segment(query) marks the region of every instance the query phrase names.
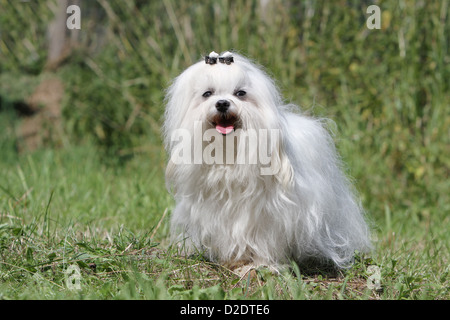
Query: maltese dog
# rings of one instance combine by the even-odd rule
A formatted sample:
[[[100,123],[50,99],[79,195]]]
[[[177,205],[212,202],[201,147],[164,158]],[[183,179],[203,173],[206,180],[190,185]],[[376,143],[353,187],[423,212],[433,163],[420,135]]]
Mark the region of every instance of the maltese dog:
[[[296,106],[284,104],[274,81],[257,65],[241,55],[228,52],[221,54],[211,52],[208,56],[191,66],[175,79],[167,92],[165,118],[163,127],[164,143],[169,156],[166,172],[167,186],[174,196],[176,204],[171,217],[171,232],[174,240],[193,253],[198,251],[211,261],[230,266],[268,266],[277,270],[293,261],[301,265],[306,263],[344,268],[351,265],[356,251],[365,252],[370,249],[369,232],[362,208],[349,181],[345,176],[331,136],[324,127],[324,121],[302,115]]]

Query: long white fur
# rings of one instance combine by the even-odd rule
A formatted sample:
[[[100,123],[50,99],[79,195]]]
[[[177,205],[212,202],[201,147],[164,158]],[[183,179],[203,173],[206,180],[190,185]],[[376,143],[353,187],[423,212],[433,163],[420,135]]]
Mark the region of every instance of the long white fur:
[[[348,179],[344,175],[332,138],[324,127],[323,121],[302,115],[295,106],[285,106],[278,90],[271,78],[259,67],[243,56],[233,53],[234,63],[209,65],[201,61],[191,66],[175,79],[167,92],[165,118],[163,129],[165,145],[170,156],[176,144],[172,140],[172,135],[177,129],[184,128],[193,134],[195,121],[200,121],[208,128],[208,116],[215,112],[215,102],[221,98],[231,101],[231,107],[239,116],[243,130],[256,129],[279,129],[281,136],[271,151],[273,161],[278,161],[280,170],[274,175],[261,175],[260,164],[175,164],[169,160],[166,171],[167,185],[174,194],[176,205],[172,213],[171,224],[173,239],[184,243],[188,248],[206,253],[211,260],[221,263],[244,261],[257,265],[279,266],[294,260],[299,263],[312,259],[322,262],[332,261],[337,267],[347,267],[352,263],[355,251],[364,252],[370,250],[369,229],[365,221],[363,210]],[[243,87],[247,93],[246,100],[241,100],[232,93]],[[214,90],[214,95],[206,99],[201,94],[210,89]]]

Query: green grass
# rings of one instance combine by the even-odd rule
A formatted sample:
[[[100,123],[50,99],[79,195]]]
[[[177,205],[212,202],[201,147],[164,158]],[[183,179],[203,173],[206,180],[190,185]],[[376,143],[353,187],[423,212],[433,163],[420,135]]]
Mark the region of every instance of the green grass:
[[[45,70],[47,25],[52,16],[53,2],[0,0],[0,48],[0,299],[212,299],[449,299],[450,203],[450,139],[449,84],[450,74],[448,1],[378,0],[382,15],[381,30],[367,30],[366,1],[274,1],[266,13],[260,11],[258,0],[238,1],[218,0],[199,3],[193,0],[137,1],[82,1],[82,27],[78,45],[55,72]],[[338,274],[298,269],[279,275],[271,275],[266,269],[258,270],[254,278],[240,278],[224,268],[196,258],[185,257],[168,244],[169,221],[174,202],[165,189],[164,170],[165,156],[161,146],[160,131],[164,92],[171,80],[193,61],[212,50],[223,51],[235,50],[261,63],[276,80],[287,102],[297,103],[307,113],[334,120],[337,146],[361,196],[363,205],[372,221],[375,249],[372,254],[358,258],[354,267]],[[13,109],[15,103],[24,101],[48,74],[64,82],[63,116],[64,138],[33,153],[17,153],[17,126],[20,122]],[[76,264],[81,270],[81,290],[70,291],[66,283],[67,270]],[[370,289],[367,284],[376,276],[380,277],[381,290]],[[380,273],[373,273],[374,265]]]
[[[164,187],[162,167],[143,156],[138,156],[122,167],[101,164],[95,147],[87,145],[83,147],[72,147],[66,150],[44,150],[2,164],[0,175],[0,299],[271,299],[450,299],[449,286],[448,247],[448,217],[429,217],[423,221],[408,215],[396,216],[386,211],[386,218],[376,231],[376,250],[373,255],[358,260],[354,267],[336,275],[295,269],[293,273],[287,272],[281,275],[274,275],[265,269],[257,270],[257,277],[241,279],[225,268],[197,258],[187,258],[168,245],[168,222],[173,202]],[[78,265],[81,271],[80,290],[70,290],[65,281],[71,276],[65,273],[71,265]],[[367,279],[374,274],[367,269],[372,265],[380,269],[382,291],[368,288]]]

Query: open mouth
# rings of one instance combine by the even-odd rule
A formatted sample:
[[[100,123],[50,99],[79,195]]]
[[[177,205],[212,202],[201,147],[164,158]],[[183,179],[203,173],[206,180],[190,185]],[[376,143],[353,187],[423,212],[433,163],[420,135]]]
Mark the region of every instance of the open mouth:
[[[229,125],[225,126],[217,123],[215,127],[217,131],[223,135],[226,135],[234,131],[234,125]]]
[[[222,134],[223,135],[227,135],[231,133],[235,130],[238,125],[238,121],[237,116],[233,115],[228,115],[226,116],[222,115],[218,115],[213,119],[212,124],[218,132]]]

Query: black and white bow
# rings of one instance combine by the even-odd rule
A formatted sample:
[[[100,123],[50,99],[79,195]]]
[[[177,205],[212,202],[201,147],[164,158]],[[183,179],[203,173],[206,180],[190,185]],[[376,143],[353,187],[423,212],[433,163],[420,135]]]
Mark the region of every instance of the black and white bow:
[[[234,60],[231,52],[228,51],[220,55],[217,53],[213,51],[207,56],[205,56],[205,63],[208,64],[213,65],[217,63],[217,61],[229,65],[234,62]]]

